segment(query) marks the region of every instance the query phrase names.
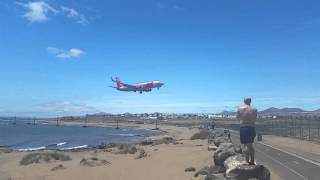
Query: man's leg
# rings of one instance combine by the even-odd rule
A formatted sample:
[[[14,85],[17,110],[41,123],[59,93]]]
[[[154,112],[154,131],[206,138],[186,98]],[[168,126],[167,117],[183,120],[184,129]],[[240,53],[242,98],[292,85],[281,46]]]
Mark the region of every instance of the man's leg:
[[[247,145],[246,143],[248,150],[248,158],[250,155],[250,160],[249,162],[248,160],[249,164],[254,164],[254,154],[255,154],[254,150],[253,143],[248,143]]]
[[[243,152],[245,156],[247,164],[248,163],[250,162],[249,159],[250,155],[249,151],[248,144],[244,144],[244,151]]]

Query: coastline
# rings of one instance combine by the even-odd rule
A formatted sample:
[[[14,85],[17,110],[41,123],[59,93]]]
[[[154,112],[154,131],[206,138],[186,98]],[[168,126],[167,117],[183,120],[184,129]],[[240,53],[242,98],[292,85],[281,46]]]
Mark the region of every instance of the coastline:
[[[166,133],[160,130],[154,130],[149,126],[136,126],[128,124],[125,127],[124,123],[119,130],[111,125],[92,123],[88,124],[84,127],[82,123],[77,121],[69,123],[62,123],[58,126],[63,128],[56,129],[56,125],[52,122],[39,123],[38,125],[31,125],[21,124],[16,128],[13,126],[9,126],[7,131],[6,125],[0,128],[5,132],[8,131],[13,132],[18,130],[19,133],[9,133],[9,135],[5,135],[0,144],[0,148],[12,151],[29,151],[48,150],[71,151],[89,149],[94,149],[98,146],[112,143],[121,144],[139,144],[147,138],[156,139],[157,136]],[[29,134],[36,134],[31,136],[23,137]],[[40,138],[41,134],[45,135]],[[28,144],[29,140],[31,144]],[[17,139],[12,137],[17,137]],[[8,138],[8,140],[4,139]]]
[[[190,140],[191,136],[199,130],[191,128],[161,125],[160,129],[166,133],[155,136],[155,139],[161,139],[165,137],[172,137],[178,143],[162,143],[155,145],[148,145],[142,146],[140,143],[135,145],[139,152],[132,154],[118,154],[115,148],[110,150],[97,148],[78,151],[62,151],[61,153],[70,156],[72,160],[66,161],[43,162],[26,166],[19,165],[21,159],[28,154],[40,152],[52,152],[51,150],[47,150],[28,152],[18,152],[14,151],[9,153],[0,153],[0,179],[24,179],[28,180],[35,179],[46,179],[50,180],[63,179],[78,179],[76,180],[95,179],[99,180],[102,179],[135,179],[139,180],[150,179],[195,179],[192,172],[184,172],[184,169],[191,166],[198,169],[212,162],[212,152],[207,151],[207,140]],[[89,167],[85,166],[80,163],[84,159],[90,159],[94,158],[110,162],[110,164],[93,167]],[[141,149],[145,152],[146,156],[140,159],[136,159]],[[57,167],[61,164],[65,168],[52,172],[53,167]],[[147,124],[140,126],[140,128],[151,127],[154,125]]]

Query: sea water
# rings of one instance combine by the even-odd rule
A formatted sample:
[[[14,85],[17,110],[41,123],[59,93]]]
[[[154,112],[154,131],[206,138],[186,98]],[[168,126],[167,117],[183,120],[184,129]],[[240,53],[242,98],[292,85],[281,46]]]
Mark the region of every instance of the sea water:
[[[95,127],[89,126],[85,128],[79,125],[61,125],[59,126],[47,124],[37,124],[27,123],[23,121],[16,122],[3,120],[0,120],[0,146],[4,146],[18,150],[25,151],[47,149],[71,149],[91,147],[104,143],[104,144],[115,143],[137,143],[141,141],[146,137],[154,135],[156,132],[150,129],[128,128],[123,128],[117,129],[109,127]]]

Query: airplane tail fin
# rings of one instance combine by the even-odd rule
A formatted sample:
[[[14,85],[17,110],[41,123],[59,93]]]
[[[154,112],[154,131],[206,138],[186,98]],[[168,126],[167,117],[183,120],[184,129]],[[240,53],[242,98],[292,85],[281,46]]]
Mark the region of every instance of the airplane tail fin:
[[[111,76],[111,80],[116,83],[118,89],[119,88],[123,85],[123,84],[121,80],[117,77],[116,77],[115,81]]]

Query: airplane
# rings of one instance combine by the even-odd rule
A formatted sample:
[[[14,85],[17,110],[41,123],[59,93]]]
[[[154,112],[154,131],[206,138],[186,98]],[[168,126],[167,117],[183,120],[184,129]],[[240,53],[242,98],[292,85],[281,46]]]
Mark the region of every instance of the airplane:
[[[120,91],[135,92],[140,92],[141,95],[143,91],[144,92],[150,92],[154,88],[160,89],[164,84],[163,82],[156,80],[157,81],[152,81],[140,83],[134,84],[129,84],[123,83],[117,76],[114,80],[111,76],[111,80],[116,83],[116,87],[112,86],[109,86],[116,89]]]

